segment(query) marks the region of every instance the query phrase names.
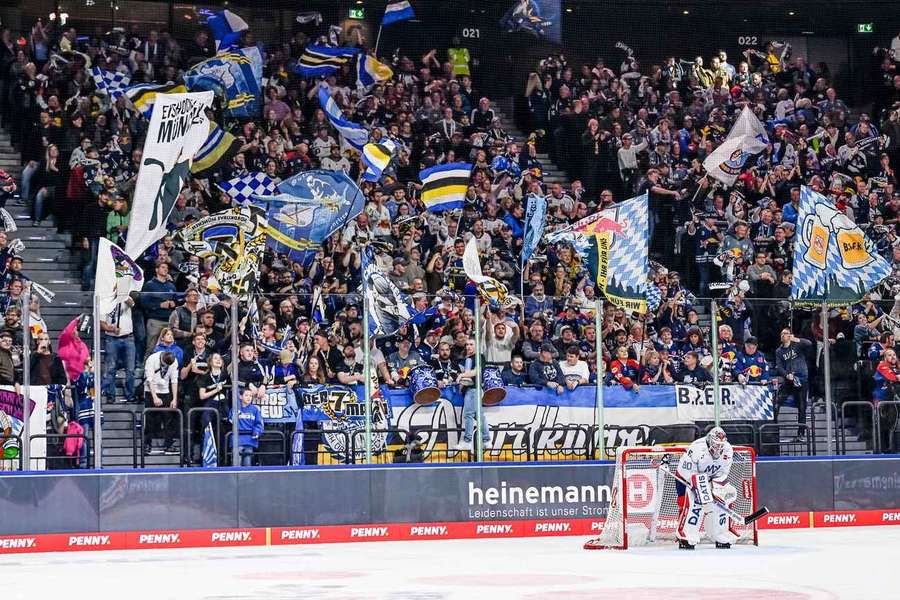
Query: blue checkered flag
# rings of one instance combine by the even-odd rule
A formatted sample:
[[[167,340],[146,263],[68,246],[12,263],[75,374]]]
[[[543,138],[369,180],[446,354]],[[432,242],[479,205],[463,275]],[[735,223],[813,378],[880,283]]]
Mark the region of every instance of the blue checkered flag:
[[[854,221],[841,211],[826,197],[803,185],[796,228],[791,299],[804,303],[820,304],[824,302],[832,306],[842,306],[856,302],[891,274],[891,265],[877,253],[875,246]]]
[[[92,67],[91,73],[98,91],[108,94],[112,98],[116,98],[124,93],[125,88],[130,84],[130,75],[116,71],[109,71],[101,69],[98,67]]]
[[[205,468],[214,468],[218,466],[218,459],[216,442],[212,424],[212,422],[208,422],[204,430],[202,445],[202,466]]]
[[[252,196],[268,196],[273,195],[276,191],[276,183],[264,173],[260,172],[255,172],[241,177],[237,177],[222,183],[218,184],[218,187],[232,198],[237,204],[243,204],[251,200]]]

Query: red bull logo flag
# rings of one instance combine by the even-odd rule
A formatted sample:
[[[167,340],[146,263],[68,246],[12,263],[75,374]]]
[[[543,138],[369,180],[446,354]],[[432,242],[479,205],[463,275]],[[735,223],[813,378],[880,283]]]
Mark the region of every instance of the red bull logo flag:
[[[874,245],[851,218],[838,210],[828,198],[804,186],[801,190],[801,198],[795,237],[793,280],[791,298],[798,301],[819,304],[824,302],[830,305],[843,305],[857,301],[881,282],[892,272],[888,262],[876,252]]]
[[[647,311],[647,284],[649,268],[648,247],[649,243],[648,228],[648,197],[643,194],[581,220],[567,228],[547,237],[551,243],[569,238],[585,257],[585,263],[598,288],[610,302],[626,310],[642,313]]]
[[[703,164],[704,168],[710,176],[731,187],[752,155],[760,153],[765,149],[769,142],[765,129],[760,121],[749,107],[745,107],[732,128],[726,140],[707,157]]]

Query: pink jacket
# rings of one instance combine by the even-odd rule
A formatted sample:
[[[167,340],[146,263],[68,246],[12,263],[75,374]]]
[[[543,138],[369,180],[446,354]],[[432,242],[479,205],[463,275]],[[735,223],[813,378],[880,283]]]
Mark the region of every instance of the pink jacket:
[[[83,438],[77,437],[71,437],[64,440],[64,451],[67,456],[79,456],[84,442]],[[76,421],[70,421],[66,430],[66,435],[84,435],[84,428]]]
[[[58,344],[58,355],[63,362],[70,381],[75,381],[82,373],[87,360],[90,354],[88,347],[75,333],[78,323],[78,317],[71,321],[59,335]]]

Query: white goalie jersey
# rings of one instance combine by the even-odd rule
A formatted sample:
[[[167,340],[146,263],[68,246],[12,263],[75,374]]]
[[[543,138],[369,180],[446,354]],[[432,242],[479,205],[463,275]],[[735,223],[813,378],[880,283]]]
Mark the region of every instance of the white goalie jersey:
[[[682,456],[677,467],[677,472],[684,480],[691,482],[694,475],[706,474],[711,482],[722,484],[726,482],[732,467],[733,457],[733,450],[730,443],[724,441],[721,455],[717,458],[713,458],[709,450],[706,437],[701,437],[693,442]]]

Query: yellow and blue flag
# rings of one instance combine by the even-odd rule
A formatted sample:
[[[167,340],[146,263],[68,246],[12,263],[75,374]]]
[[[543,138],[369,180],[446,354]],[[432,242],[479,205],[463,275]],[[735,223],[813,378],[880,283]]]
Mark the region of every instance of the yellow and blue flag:
[[[188,89],[182,84],[175,84],[170,82],[166,84],[137,84],[123,89],[125,97],[129,100],[136,110],[142,114],[145,118],[150,119],[156,99],[158,94],[167,94],[186,93]]]
[[[380,180],[383,172],[389,165],[396,151],[397,146],[396,143],[389,139],[384,139],[377,143],[368,143],[363,148],[362,155],[363,161],[367,168],[363,176],[364,181],[376,182]]]
[[[185,84],[191,91],[210,90],[224,100],[223,114],[234,117],[260,117],[262,110],[262,58],[258,47],[250,47],[241,49],[225,51],[192,67],[184,75]]]
[[[463,207],[470,180],[472,165],[467,163],[450,163],[431,167],[420,172],[420,178],[422,182],[421,198],[427,210],[431,212],[438,213]]]
[[[803,185],[797,219],[794,253],[791,299],[812,304],[845,305],[859,300],[891,274],[891,264],[876,252],[874,245],[852,219],[837,209],[828,198]]]
[[[357,88],[368,89],[376,84],[388,81],[393,77],[393,72],[389,66],[382,63],[372,56],[360,53],[357,57],[356,63],[357,69]]]
[[[210,121],[209,135],[203,145],[198,151],[191,166],[191,173],[198,174],[216,167],[235,154],[241,143],[233,134],[223,130],[216,122]]]
[[[306,77],[323,77],[332,74],[358,54],[360,53],[360,49],[351,47],[335,47],[311,45],[304,50],[295,69],[296,73]]]

